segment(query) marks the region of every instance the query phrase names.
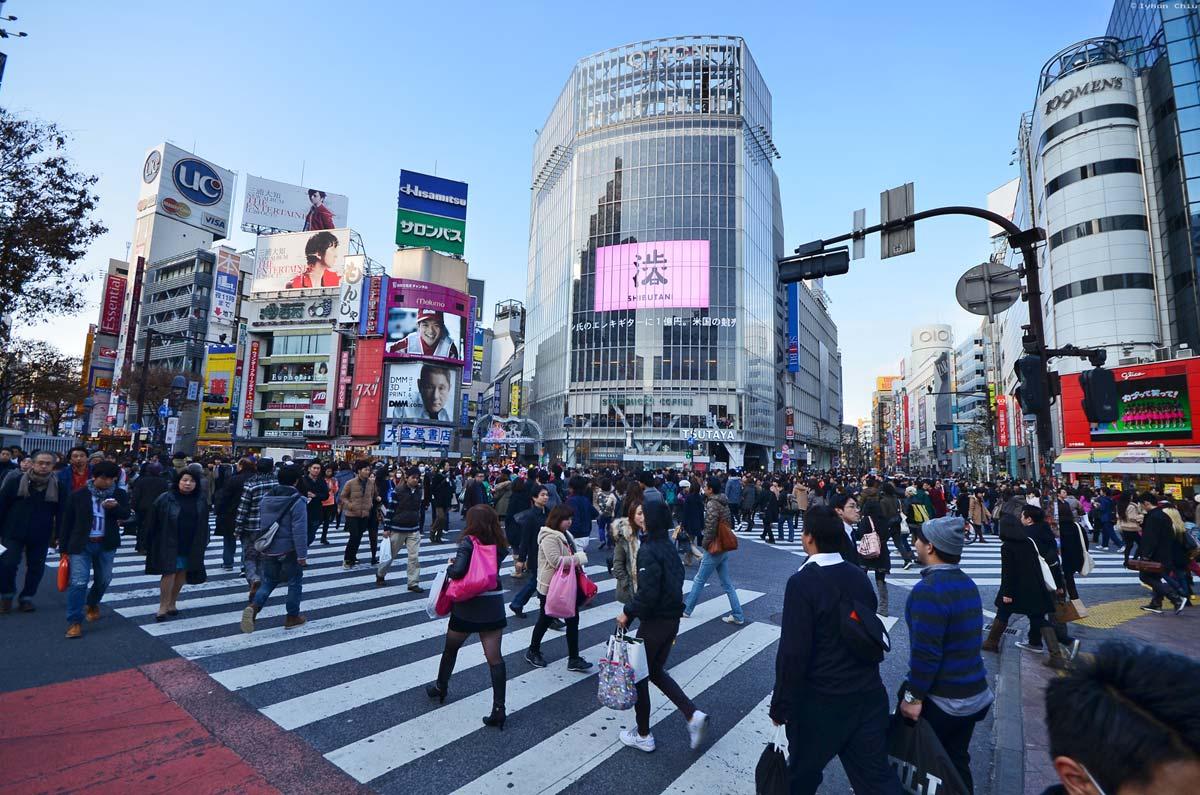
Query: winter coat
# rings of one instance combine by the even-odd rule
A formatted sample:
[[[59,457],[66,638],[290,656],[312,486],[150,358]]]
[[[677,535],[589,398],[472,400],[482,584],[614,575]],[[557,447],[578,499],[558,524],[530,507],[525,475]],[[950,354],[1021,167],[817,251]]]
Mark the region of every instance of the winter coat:
[[[683,590],[684,569],[677,549],[664,532],[648,535],[637,551],[637,587],[632,600],[624,605],[624,613],[631,618],[652,619],[679,619],[684,612]]]
[[[637,572],[637,556],[641,542],[628,519],[623,518],[614,522],[616,537],[613,560],[613,575],[616,580],[616,599],[624,605],[630,602],[637,590],[638,577]]]
[[[557,569],[561,558],[574,556],[577,566],[585,566],[588,561],[586,552],[576,551],[573,543],[563,533],[548,527],[542,527],[537,534],[537,589],[540,594],[546,595],[552,578]]]
[[[177,573],[176,565],[179,554],[179,521],[181,510],[186,502],[175,490],[167,490],[157,499],[143,521],[146,555],[145,571],[146,575],[169,575]],[[202,493],[194,500],[195,530],[187,555],[186,582],[192,586],[206,582],[205,553],[210,538],[209,525],[210,508]]]
[[[724,494],[715,494],[708,497],[705,504],[702,546],[706,549],[716,538],[720,520],[723,519],[733,529],[733,519],[727,498]]]
[[[586,537],[590,534],[592,522],[597,518],[598,514],[590,499],[581,494],[574,494],[568,498],[566,504],[575,512],[571,528],[571,534],[577,538]]]
[[[972,524],[978,525],[982,525],[988,522],[990,517],[982,500],[979,496],[972,494],[969,499],[968,512],[968,517]]]
[[[316,480],[312,480],[306,475],[302,476],[298,484],[298,490],[306,496],[310,493],[315,494],[307,503],[307,516],[310,524],[319,521],[323,512],[322,503],[329,498],[329,489],[324,477],[319,475]]]
[[[1121,532],[1137,532],[1143,529],[1144,513],[1140,505],[1131,501],[1119,517],[1118,527]]]
[[[742,496],[740,507],[743,512],[750,512],[756,510],[760,492],[760,488],[752,483],[743,485]]]
[[[763,500],[762,515],[763,521],[768,524],[772,524],[778,521],[781,510],[780,501],[771,490],[763,490],[761,499]]]
[[[538,530],[544,525],[549,511],[532,506],[525,511],[514,516],[514,521],[517,538],[509,538],[509,543],[517,560],[527,562],[532,558],[536,563]]]
[[[508,509],[512,494],[512,480],[503,480],[495,485],[492,492],[493,504],[498,515],[502,517],[508,515]]]
[[[480,594],[466,601],[452,603],[451,615],[463,621],[484,624],[500,623],[506,618],[503,586],[500,581],[499,570],[510,551],[507,547],[499,546],[497,550],[497,588]],[[459,580],[466,576],[469,570],[475,544],[469,536],[463,535],[460,539],[455,552],[455,556],[447,571],[447,580]]]
[[[997,608],[1006,607],[1017,613],[1028,615],[1044,615],[1054,611],[1054,593],[1045,588],[1038,558],[1039,551],[1027,536],[1020,538],[1010,536],[1002,539],[1001,550],[1001,584],[994,603]],[[1005,605],[1002,599],[1007,596],[1013,600],[1010,605]]]
[[[736,504],[740,504],[743,494],[743,484],[739,477],[734,476],[729,478],[726,484],[724,496],[726,497],[727,503]]]
[[[792,488],[792,493],[797,509],[802,512],[807,510],[809,506],[809,499],[810,491],[807,486],[802,483],[798,483]]]
[[[1182,553],[1182,545],[1177,542],[1170,518],[1162,509],[1157,507],[1144,514],[1141,540],[1138,546],[1138,555],[1140,559],[1161,562],[1167,570],[1176,568],[1175,546],[1179,546]]]
[[[410,531],[419,528],[421,519],[421,494],[420,487],[410,488],[407,483],[403,483],[391,494],[391,510],[385,528],[390,531]]]
[[[531,499],[531,490],[528,486],[523,490],[513,490],[508,502],[507,511],[503,516],[507,519],[512,519],[519,514],[527,510],[532,506]]]
[[[682,519],[681,523],[684,531],[691,535],[699,535],[704,528],[705,520],[705,499],[698,493],[689,493],[683,498]]]
[[[298,559],[305,559],[307,555],[307,508],[303,494],[293,487],[280,484],[273,487],[263,498],[260,508],[260,524],[259,533],[266,532],[275,521],[279,521],[280,525],[271,544],[262,554],[268,556],[281,556],[294,552]]]
[[[91,492],[85,487],[70,494],[66,499],[59,535],[60,548],[64,548],[68,554],[82,554],[88,542],[93,518]],[[100,545],[104,551],[111,551],[120,547],[120,531],[117,523],[130,517],[129,494],[119,487],[114,489],[112,497],[118,503],[116,507],[105,510],[104,535]]]
[[[15,546],[31,537],[48,541],[53,537],[60,515],[59,505],[67,499],[67,493],[58,490],[58,503],[45,501],[46,489],[39,490],[29,487],[29,498],[19,498],[17,494],[23,474],[13,468],[14,476],[5,478],[0,489],[0,537],[7,546]]]
[[[130,489],[130,507],[137,515],[141,521],[151,513],[152,508],[160,495],[167,491],[168,485],[167,481],[163,476],[149,475],[143,475],[136,479]]]
[[[873,531],[878,534],[880,542],[880,554],[874,558],[865,558],[860,556],[858,561],[860,565],[869,570],[879,572],[888,573],[891,569],[889,548],[886,542],[888,537],[887,524],[882,515],[878,501],[874,501],[863,514],[854,533],[854,540],[856,544],[868,533]]]
[[[375,500],[378,493],[374,479],[369,477],[365,483],[359,478],[355,477],[347,483],[340,493],[341,499],[342,511],[347,518],[366,518],[370,516],[375,504]]]
[[[1082,571],[1084,547],[1079,528],[1074,519],[1074,513],[1067,501],[1057,501],[1056,506],[1058,517],[1058,532],[1060,543],[1060,553],[1061,563],[1064,574],[1074,574]]]
[[[252,472],[239,472],[227,479],[224,486],[217,494],[214,506],[214,512],[216,516],[216,534],[222,537],[235,535],[236,514],[246,482],[254,476]]]
[[[932,503],[933,511],[933,517],[938,518],[947,515],[947,507],[944,492],[939,489],[935,489],[927,495]]]

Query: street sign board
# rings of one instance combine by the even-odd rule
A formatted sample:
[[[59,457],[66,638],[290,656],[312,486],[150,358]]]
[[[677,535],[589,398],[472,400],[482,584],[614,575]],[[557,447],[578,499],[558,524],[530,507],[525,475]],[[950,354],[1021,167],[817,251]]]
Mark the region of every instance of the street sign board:
[[[865,208],[861,208],[853,212],[853,231],[858,232],[866,227],[866,212]],[[852,242],[852,259],[862,259],[865,255],[865,238],[861,237],[855,237]]]
[[[899,187],[883,191],[880,195],[880,211],[881,223],[887,223],[911,215],[915,212],[913,183],[909,182]],[[915,252],[915,225],[910,223],[893,229],[881,231],[881,259]]]
[[[1010,308],[1021,296],[1021,279],[1019,273],[1003,264],[989,261],[973,267],[963,274],[958,281],[955,292],[957,301],[962,308],[973,314],[986,316],[990,318]]]

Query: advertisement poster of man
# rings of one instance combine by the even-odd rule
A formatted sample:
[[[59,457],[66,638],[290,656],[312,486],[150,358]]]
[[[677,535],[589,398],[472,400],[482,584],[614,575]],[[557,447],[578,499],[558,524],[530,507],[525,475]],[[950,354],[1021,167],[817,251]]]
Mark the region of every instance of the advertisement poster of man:
[[[408,358],[436,359],[459,365],[466,363],[464,338],[469,301],[467,294],[436,284],[404,280],[392,280],[388,289],[386,327],[387,359]]]
[[[256,251],[254,291],[260,291],[336,287],[340,285],[346,253],[349,246],[349,229],[321,230],[314,233],[305,232],[281,234],[259,237]]]
[[[448,423],[453,421],[453,411],[457,404],[455,399],[458,383],[458,368],[435,363],[412,362],[389,365],[387,373],[387,418],[392,419],[410,419]]]
[[[242,224],[246,232],[264,229],[292,232],[329,230],[348,227],[348,197],[316,188],[298,186],[248,175],[247,179]]]

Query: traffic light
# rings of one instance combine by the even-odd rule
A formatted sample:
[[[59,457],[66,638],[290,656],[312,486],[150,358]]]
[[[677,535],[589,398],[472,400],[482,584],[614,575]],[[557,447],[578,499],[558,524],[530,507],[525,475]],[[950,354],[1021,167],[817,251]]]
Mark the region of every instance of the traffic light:
[[[1114,377],[1112,372],[1099,366],[1089,371],[1084,371],[1080,376],[1080,383],[1083,393],[1082,407],[1090,423],[1104,423],[1115,422],[1118,417],[1118,396]]]
[[[1027,355],[1017,360],[1015,370],[1019,383],[1017,390],[1017,396],[1022,412],[1028,415],[1035,415],[1043,413],[1047,407],[1042,404],[1043,395],[1047,392],[1045,382],[1046,374],[1043,360],[1039,356]]]
[[[779,282],[785,284],[848,273],[850,265],[850,254],[848,248],[841,247],[813,254],[803,254],[779,260]]]

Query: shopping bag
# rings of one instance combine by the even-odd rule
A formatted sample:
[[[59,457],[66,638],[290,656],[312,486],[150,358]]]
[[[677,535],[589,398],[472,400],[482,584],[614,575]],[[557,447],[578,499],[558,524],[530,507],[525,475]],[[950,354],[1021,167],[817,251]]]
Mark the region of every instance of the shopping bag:
[[[574,569],[574,557],[564,555],[560,559],[557,570],[552,576],[548,589],[543,609],[547,616],[559,618],[570,618],[576,614],[577,580]]]
[[[1095,562],[1088,550],[1087,538],[1083,530],[1077,522],[1076,528],[1080,536],[1080,540],[1082,552],[1082,561],[1080,571],[1080,575],[1086,577],[1094,571],[1095,567]]]
[[[601,705],[614,710],[628,710],[636,704],[637,696],[633,670],[628,661],[627,645],[621,633],[610,636],[605,656],[599,661],[599,675],[598,698]]]
[[[426,612],[430,619],[448,615],[450,611],[450,603],[444,593],[447,581],[448,564],[435,577],[428,592],[426,599]]]
[[[586,574],[582,568],[577,568],[576,571],[579,591],[581,599],[579,606],[586,606],[598,594],[598,587]]]
[[[473,547],[468,572],[460,579],[450,581],[447,587],[447,597],[454,603],[466,601],[488,591],[496,590],[498,583],[497,546],[482,544],[476,537],[470,536]]]
[[[384,567],[389,566],[394,558],[392,547],[392,537],[383,538],[379,550],[378,557],[379,567]]]
[[[1056,622],[1061,623],[1065,623],[1079,620],[1088,616],[1088,611],[1082,600],[1077,599],[1056,603],[1055,616]]]
[[[789,791],[787,768],[787,761],[784,749],[786,745],[786,729],[783,725],[774,727],[772,738],[767,744],[755,768],[755,795],[787,795]]]
[[[70,579],[70,564],[68,555],[64,554],[60,557],[57,579],[57,587],[60,592],[64,592],[68,590]]]
[[[622,629],[622,633],[626,643],[626,651],[630,665],[633,670],[635,684],[649,677],[649,671],[645,645],[642,639],[626,635]]]
[[[959,774],[932,728],[927,721],[919,720],[914,723],[909,721],[898,712],[892,715],[888,733],[887,748],[889,759],[899,778],[902,790],[906,792],[932,792],[935,788],[938,795],[966,795],[968,791]]]

